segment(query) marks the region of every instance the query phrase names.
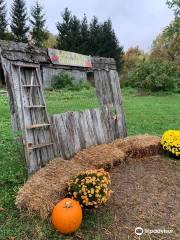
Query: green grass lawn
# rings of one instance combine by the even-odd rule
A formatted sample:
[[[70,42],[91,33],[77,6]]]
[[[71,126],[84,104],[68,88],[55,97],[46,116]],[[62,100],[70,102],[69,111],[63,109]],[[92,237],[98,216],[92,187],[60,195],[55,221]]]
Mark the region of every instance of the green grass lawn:
[[[72,236],[65,237],[61,236],[52,229],[49,221],[43,221],[34,217],[28,217],[19,213],[19,212],[15,207],[15,200],[16,194],[20,186],[26,181],[27,177],[23,157],[22,148],[17,142],[11,131],[10,116],[7,98],[5,95],[0,95],[0,240],[13,239],[12,236],[16,240],[44,240],[77,239]],[[173,94],[150,96],[137,96],[135,92],[123,88],[123,98],[128,130],[130,135],[147,133],[157,135],[162,135],[163,131],[167,129],[180,129],[180,113],[179,109],[180,101],[180,94]],[[94,90],[85,90],[81,92],[67,92],[63,93],[55,92],[46,92],[46,99],[48,110],[50,114],[76,110],[78,111],[83,109],[97,107],[98,105]],[[81,229],[78,233],[83,239],[102,240],[101,233],[96,231],[96,225],[101,225],[105,228],[107,224],[111,224],[111,219],[108,215],[104,216],[92,212],[90,213],[85,213],[83,223]],[[1,208],[5,209],[3,212]]]
[[[133,89],[123,89],[122,92],[123,96],[123,100],[126,118],[127,122],[128,134],[131,135],[149,133],[147,134],[161,135],[167,129],[176,129],[180,128],[180,113],[179,109],[180,101],[180,94],[167,94],[151,96],[138,96]],[[94,89],[90,90],[85,90],[81,92],[67,92],[63,93],[55,92],[46,92],[46,98],[48,110],[49,114],[53,114],[58,113],[69,111],[77,111],[90,108],[98,107],[98,102]]]

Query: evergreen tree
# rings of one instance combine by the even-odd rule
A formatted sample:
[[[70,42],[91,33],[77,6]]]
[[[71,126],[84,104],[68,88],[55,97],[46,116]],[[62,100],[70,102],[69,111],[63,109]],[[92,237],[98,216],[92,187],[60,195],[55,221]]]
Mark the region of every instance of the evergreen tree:
[[[103,23],[102,28],[102,41],[101,45],[102,47],[100,48],[99,55],[101,56],[114,58],[116,61],[117,67],[119,71],[122,67],[123,61],[123,49],[119,44],[119,42],[114,31],[112,27],[112,23],[110,19],[109,19]]]
[[[45,22],[46,22],[45,18],[45,14],[43,12],[43,8],[37,1],[35,5],[31,8],[31,14],[32,18],[30,20],[31,26],[32,24],[32,29],[31,34],[36,46],[41,47],[42,47],[44,41],[47,40],[48,36],[48,33],[45,27]]]
[[[123,63],[123,49],[119,44],[118,40],[114,31],[112,27],[112,23],[110,19],[109,19],[102,24],[98,23],[98,18],[94,17],[91,22],[90,27],[90,48],[91,55],[114,58],[116,61],[117,67],[119,72],[121,70]]]
[[[58,42],[57,47],[60,49],[70,51],[77,52],[94,56],[110,57],[115,59],[117,63],[117,67],[119,71],[122,66],[123,60],[122,62],[123,56],[123,48],[119,44],[118,40],[115,33],[113,29],[111,20],[106,20],[103,24],[99,23],[97,17],[93,17],[89,26],[85,15],[81,23],[76,16],[72,16],[70,11],[66,8],[62,16],[63,18],[63,23],[57,22],[57,28],[59,33],[58,36]]]
[[[69,37],[68,41],[69,39],[70,44],[68,48],[71,51],[79,53],[81,48],[81,25],[79,19],[75,16],[73,16],[70,21],[70,26]]]
[[[90,33],[89,46],[89,50],[91,55],[98,56],[99,54],[99,49],[101,48],[102,30],[100,23],[99,25],[98,18],[94,16],[90,23]]]
[[[62,50],[66,50],[68,51],[71,45],[71,41],[70,36],[71,34],[72,18],[71,12],[70,12],[67,7],[62,15],[63,20],[61,24],[61,22],[58,22],[56,26],[58,31],[57,44],[57,48]]]
[[[6,35],[7,27],[8,24],[6,18],[6,5],[4,1],[5,0],[0,0],[0,39],[6,39]]]
[[[27,37],[26,35],[29,30],[29,28],[26,24],[28,17],[27,18],[27,13],[26,9],[25,2],[24,0],[14,0],[12,4],[11,11],[11,25],[10,25],[12,32],[14,35],[16,41],[27,42]]]
[[[81,22],[81,31],[80,35],[81,33],[80,47],[81,45],[80,49],[80,53],[86,54],[90,54],[90,48],[89,43],[90,39],[90,35],[88,23],[86,15],[85,14]]]

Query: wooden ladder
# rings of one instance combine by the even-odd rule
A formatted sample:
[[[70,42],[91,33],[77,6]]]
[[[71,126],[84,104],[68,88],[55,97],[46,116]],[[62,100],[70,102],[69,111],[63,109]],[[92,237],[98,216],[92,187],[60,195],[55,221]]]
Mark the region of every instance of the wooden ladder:
[[[28,172],[31,173],[35,171],[45,164],[51,159],[55,157],[56,152],[52,130],[52,126],[48,117],[45,101],[43,94],[40,71],[39,65],[31,64],[14,64],[18,69],[20,101],[21,105],[22,114],[21,118],[23,134],[23,140],[25,151],[25,155],[28,167]]]

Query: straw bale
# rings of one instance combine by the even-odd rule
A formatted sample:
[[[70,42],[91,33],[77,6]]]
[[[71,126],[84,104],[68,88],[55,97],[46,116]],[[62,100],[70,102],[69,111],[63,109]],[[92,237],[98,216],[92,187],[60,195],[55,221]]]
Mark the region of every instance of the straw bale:
[[[125,159],[125,155],[123,151],[120,149],[116,147],[106,144],[101,144],[103,145],[99,145],[85,149],[81,151],[74,156],[72,160],[82,165],[89,167],[89,168],[94,167],[97,169],[99,168],[103,168],[107,170],[120,163]]]
[[[20,209],[26,209],[31,214],[40,215],[43,219],[47,217],[56,203],[65,196],[65,192],[66,184],[69,178],[87,168],[76,163],[71,161],[64,160],[60,158],[58,158],[51,161],[43,168],[42,168],[31,177],[28,180],[24,185],[19,191],[16,200],[16,206]]]
[[[66,183],[72,176],[77,174],[86,169],[92,169],[103,168],[107,170],[110,169],[123,161],[130,159],[131,162],[133,158],[140,158],[155,155],[159,153],[160,149],[160,138],[158,137],[146,135],[132,136],[123,139],[119,139],[110,144],[105,144],[99,145],[83,150],[78,153],[70,160],[63,160],[62,158],[58,158],[51,161],[45,167],[41,169],[32,176],[28,180],[24,185],[19,191],[17,195],[16,202],[16,206],[20,209],[24,209],[28,210],[29,214],[35,214],[41,216],[43,219],[48,217],[52,210],[55,204],[66,195]]]
[[[126,158],[133,158],[131,157],[140,158],[147,156],[150,156],[159,154],[161,150],[160,139],[160,138],[161,137],[148,135],[147,134],[145,135],[129,136],[129,137],[123,139],[119,139],[115,140],[112,144],[113,146],[118,148],[122,150],[126,156]]]

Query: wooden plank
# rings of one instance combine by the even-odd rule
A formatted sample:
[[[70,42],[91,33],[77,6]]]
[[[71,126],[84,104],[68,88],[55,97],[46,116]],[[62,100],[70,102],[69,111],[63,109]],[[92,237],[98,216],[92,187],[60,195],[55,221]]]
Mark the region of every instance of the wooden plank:
[[[100,144],[114,140],[114,122],[112,113],[110,108],[108,111],[105,107],[101,109],[96,109],[86,110],[79,112],[69,112],[57,115],[57,114],[52,116],[54,128],[56,132],[55,134],[56,140],[58,144],[58,150],[63,158],[68,159],[74,155],[78,150],[86,148],[98,144]],[[108,116],[111,116],[110,121]]]
[[[27,129],[31,129],[38,128],[47,127],[51,125],[52,124],[48,124],[47,123],[43,124],[35,124],[24,127]]]
[[[32,85],[28,84],[30,85],[22,85],[22,87],[29,87],[27,88],[34,87],[40,87],[40,85],[35,84],[37,85]]]
[[[94,109],[92,109],[90,110],[93,124],[94,132],[94,133],[96,137],[96,143],[99,144],[105,143],[105,139],[104,132],[101,119],[100,109],[98,108]]]
[[[114,103],[116,110],[116,137],[126,137],[127,135],[126,125],[125,120],[124,110],[123,110],[121,94],[120,89],[119,79],[118,75],[116,71],[111,70],[109,73],[110,80],[113,94],[114,99]]]
[[[45,143],[43,144],[39,144],[33,145],[30,147],[28,147],[29,150],[38,149],[39,148],[43,148],[48,146],[52,146],[54,144],[52,143]]]
[[[26,108],[45,108],[47,106],[39,105],[31,105],[27,106],[23,106]]]
[[[24,67],[31,68],[35,68],[39,67],[39,64],[32,64],[20,62],[12,62],[12,65],[19,67]]]

